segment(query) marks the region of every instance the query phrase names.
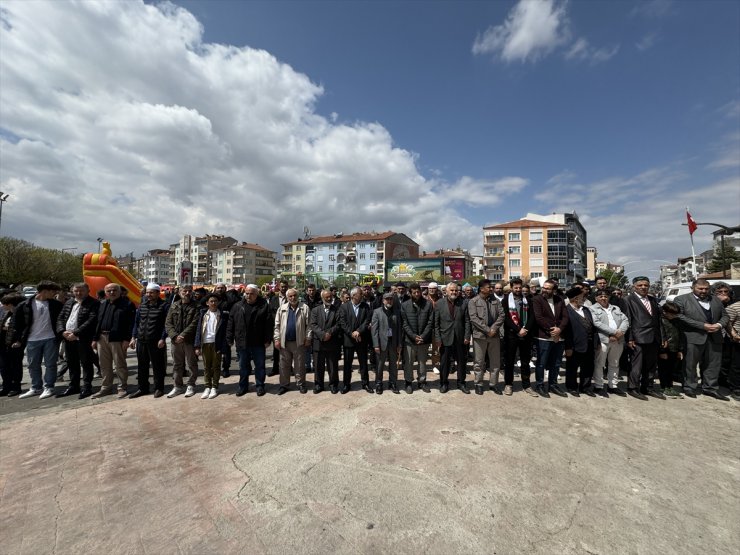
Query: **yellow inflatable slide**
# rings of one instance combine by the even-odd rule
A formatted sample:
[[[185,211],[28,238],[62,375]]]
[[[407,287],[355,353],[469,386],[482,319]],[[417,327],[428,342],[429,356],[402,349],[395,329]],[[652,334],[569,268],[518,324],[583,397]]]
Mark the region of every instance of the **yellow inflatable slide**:
[[[141,299],[141,292],[143,288],[140,282],[127,271],[119,267],[117,261],[112,255],[109,242],[102,242],[102,253],[86,253],[83,259],[83,274],[84,280],[90,288],[93,297],[109,283],[115,283],[126,289],[129,300],[138,307]]]

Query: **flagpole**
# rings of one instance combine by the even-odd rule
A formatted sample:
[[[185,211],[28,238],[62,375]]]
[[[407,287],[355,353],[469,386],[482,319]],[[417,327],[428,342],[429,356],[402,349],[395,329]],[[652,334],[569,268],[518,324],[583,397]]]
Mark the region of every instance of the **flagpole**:
[[[690,236],[692,255],[694,266],[695,272],[697,268],[697,265],[695,251],[693,239],[693,234],[694,233],[690,232]],[[686,210],[687,214],[690,214],[689,210],[689,206],[686,206]],[[698,271],[697,274],[694,278],[698,277]]]

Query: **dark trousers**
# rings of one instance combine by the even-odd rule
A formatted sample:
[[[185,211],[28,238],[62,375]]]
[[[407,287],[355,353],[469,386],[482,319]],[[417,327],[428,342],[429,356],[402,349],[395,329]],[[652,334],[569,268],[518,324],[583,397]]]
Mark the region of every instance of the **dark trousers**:
[[[249,385],[249,378],[252,372],[252,364],[254,364],[254,371],[256,386],[259,388],[265,386],[266,371],[265,364],[266,354],[266,350],[264,346],[249,346],[243,349],[238,349],[239,357],[239,390],[246,391]],[[280,352],[276,348],[274,352]]]
[[[384,367],[387,360],[388,363],[388,380],[389,386],[393,387],[397,381],[399,357],[399,348],[389,342],[387,350],[381,350],[380,353],[376,353],[376,382],[375,380],[376,386],[382,386]]]
[[[740,342],[733,342],[732,347],[732,356],[729,374],[728,375],[728,386],[734,391],[740,389]]]
[[[588,350],[583,352],[572,351],[571,356],[566,358],[566,387],[568,390],[585,391],[592,387],[592,382],[594,371],[594,349],[591,345]],[[580,368],[580,380],[578,371]]]
[[[23,359],[23,348],[3,348],[0,348],[0,375],[2,379],[2,390],[6,392],[13,391],[21,392],[21,384],[23,373],[22,361]]]
[[[222,354],[222,369],[225,371],[229,371],[231,366],[231,362],[232,358],[231,353],[231,347],[227,345],[227,347]]]
[[[545,369],[548,371],[548,383],[546,388],[556,385],[562,361],[562,356],[564,348],[563,341],[554,342],[552,341],[538,341],[538,357],[535,372],[537,386],[544,386]]]
[[[681,363],[678,358],[678,352],[671,352],[669,351],[660,355],[658,362],[658,372],[660,383],[660,387],[664,389],[673,387],[674,379],[677,373],[677,368],[680,369]],[[664,356],[667,358],[662,358]]]
[[[91,345],[91,340],[86,339],[84,340],[70,341],[64,340],[66,357],[69,373],[70,387],[79,388],[81,376],[85,389],[90,390],[92,387],[92,382],[94,374],[94,352]]]
[[[316,358],[314,372],[314,383],[324,389],[325,381],[325,370],[328,374],[330,386],[338,386],[338,377],[337,350],[322,350],[314,351]]]
[[[521,365],[521,378],[522,386],[525,390],[530,387],[530,376],[531,372],[530,365],[530,361],[532,349],[532,338],[528,336],[520,337],[507,330],[504,340],[506,347],[506,358],[504,368],[504,375],[505,385],[513,386],[514,377],[514,367],[518,354]]]
[[[638,389],[645,395],[649,390],[657,370],[659,344],[654,343],[648,344],[635,344],[635,348],[630,353],[632,365],[628,381],[628,389]]]
[[[138,387],[141,392],[148,393],[150,388],[149,383],[149,369],[151,364],[155,391],[164,391],[164,383],[166,371],[166,347],[162,348],[157,347],[158,340],[153,341],[137,341],[136,347],[138,370],[137,377]]]
[[[280,350],[273,348],[272,359],[272,368],[270,376],[277,375],[279,374],[280,362]]]
[[[363,342],[351,347],[343,347],[344,364],[343,369],[343,385],[349,387],[352,380],[352,365],[355,352],[359,363],[361,381],[363,386],[369,384],[368,365],[368,358],[367,343]]]
[[[467,352],[469,346],[460,341],[450,346],[441,345],[440,350],[441,357],[440,380],[440,385],[449,385],[449,376],[453,358],[457,363],[457,382],[458,386],[465,384],[466,378]]]

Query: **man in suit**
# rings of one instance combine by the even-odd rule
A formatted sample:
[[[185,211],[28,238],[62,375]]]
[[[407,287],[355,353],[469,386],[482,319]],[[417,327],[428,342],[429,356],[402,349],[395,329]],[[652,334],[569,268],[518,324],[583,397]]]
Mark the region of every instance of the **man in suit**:
[[[335,395],[338,391],[338,354],[341,344],[341,329],[339,323],[338,307],[333,303],[334,296],[331,290],[325,288],[321,293],[322,303],[311,309],[310,324],[313,346],[313,350],[316,356],[314,395],[324,390],[324,370],[328,370],[331,391]]]
[[[550,391],[561,397],[568,395],[559,387],[557,381],[561,365],[564,346],[563,340],[565,330],[569,323],[568,316],[563,299],[555,293],[558,287],[556,281],[548,278],[542,286],[541,294],[534,296],[532,302],[534,315],[537,327],[537,343],[536,383],[535,390],[540,396],[549,398]],[[548,384],[544,383],[545,370],[548,370]]]
[[[730,399],[718,392],[718,382],[721,363],[723,342],[722,331],[729,321],[729,317],[720,300],[709,294],[710,283],[704,279],[696,279],[692,284],[692,292],[676,297],[674,302],[682,309],[679,315],[686,337],[687,347],[685,361],[685,370],[684,393],[691,398],[696,396],[698,386],[697,365],[702,373],[702,394],[726,401]]]
[[[340,306],[339,311],[339,320],[343,338],[343,358],[344,362],[342,395],[351,390],[352,364],[356,353],[359,364],[362,388],[369,393],[375,392],[369,385],[368,364],[368,347],[370,343],[370,336],[371,308],[363,299],[363,293],[361,287],[353,287],[350,292],[350,301]]]
[[[478,295],[468,302],[468,312],[471,326],[474,351],[474,368],[475,390],[478,395],[483,395],[483,380],[486,369],[486,355],[490,364],[489,389],[494,390],[499,375],[501,351],[500,342],[500,332],[504,319],[503,309],[501,304],[494,294],[491,281],[487,279],[481,279],[478,285]],[[465,394],[467,388],[461,388]]]
[[[578,397],[583,393],[591,397],[595,396],[593,389],[592,379],[594,374],[595,344],[598,339],[591,311],[583,305],[587,294],[583,288],[573,287],[565,293],[570,301],[567,308],[569,324],[566,328],[564,342],[566,360],[566,388],[571,395]],[[580,369],[580,381],[578,374]]]
[[[395,301],[395,293],[387,292],[382,295],[382,306],[374,310],[371,321],[371,334],[374,351],[376,355],[376,379],[375,390],[376,394],[382,394],[383,370],[387,359],[389,368],[388,379],[388,386],[395,395],[399,393],[397,385],[398,363],[400,359],[402,344],[402,320],[400,312],[400,306]]]
[[[435,342],[441,346],[440,393],[446,393],[449,389],[449,376],[452,359],[457,362],[457,387],[462,390],[467,389],[465,381],[466,374],[467,352],[471,337],[471,327],[470,320],[463,301],[459,284],[452,282],[446,285],[447,296],[437,301],[434,310],[434,320]]]
[[[660,308],[655,298],[648,294],[650,283],[648,278],[644,276],[638,276],[633,279],[633,290],[624,300],[624,311],[629,321],[629,328],[626,334],[628,345],[631,350],[631,369],[628,381],[628,395],[640,400],[647,400],[646,394],[661,399],[665,399],[661,392],[652,388],[653,379],[657,371],[657,365],[659,349],[662,342],[662,334],[660,322]]]
[[[70,377],[69,387],[58,397],[79,394],[80,400],[92,395],[92,382],[94,373],[92,341],[96,330],[99,304],[97,300],[89,295],[89,287],[85,282],[74,284],[72,289],[74,297],[66,302],[57,321],[57,332],[62,334]],[[82,376],[84,386],[80,389],[80,380]]]
[[[503,305],[505,334],[504,339],[506,353],[504,371],[505,388],[503,392],[507,395],[513,395],[514,365],[518,354],[520,362],[522,387],[524,392],[535,397],[539,396],[530,388],[530,362],[535,320],[529,301],[523,293],[523,280],[516,278],[511,281],[511,291],[508,295],[504,295]]]
[[[286,295],[289,285],[286,280],[283,279],[279,281],[278,290],[268,301],[269,313],[269,318],[270,322],[274,322],[279,309],[288,302]],[[272,369],[267,375],[271,377],[279,374],[280,370],[280,349],[274,348],[272,356]]]

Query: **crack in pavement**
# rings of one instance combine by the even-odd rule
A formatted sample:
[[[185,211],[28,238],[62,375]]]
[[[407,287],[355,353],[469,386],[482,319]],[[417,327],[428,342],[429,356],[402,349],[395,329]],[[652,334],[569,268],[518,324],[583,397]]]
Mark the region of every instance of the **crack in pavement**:
[[[231,461],[236,470],[238,471],[246,477],[245,481],[240,488],[237,493],[237,498],[241,500],[242,493],[243,491],[251,481],[252,477],[243,469],[238,465],[236,460],[238,455],[240,455],[244,451],[244,447],[235,453],[231,458]]]
[[[70,448],[68,445],[62,464],[59,480],[59,488],[53,498],[57,509],[57,513],[55,516],[54,525],[55,529],[54,536],[54,544],[52,554],[56,553],[59,537],[59,520],[63,512],[63,509],[59,501],[59,497],[63,491],[65,479],[64,474],[66,464],[69,458]]]

